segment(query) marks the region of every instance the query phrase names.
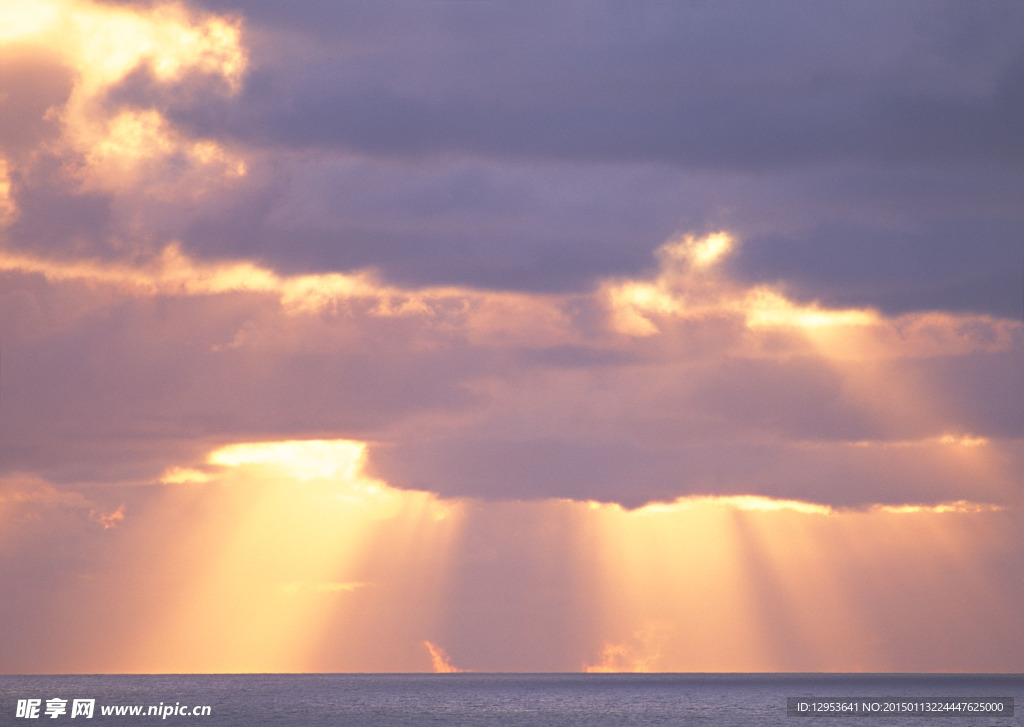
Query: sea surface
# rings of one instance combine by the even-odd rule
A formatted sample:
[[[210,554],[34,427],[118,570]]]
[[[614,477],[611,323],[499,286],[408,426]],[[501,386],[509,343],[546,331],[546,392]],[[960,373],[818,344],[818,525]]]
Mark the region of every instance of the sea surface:
[[[196,727],[418,727],[441,726],[480,727],[551,727],[788,726],[865,727],[934,725],[1024,727],[1024,675],[648,674],[457,674],[385,674],[0,676],[0,725],[192,725]],[[854,705],[859,709],[928,704],[928,713],[847,712],[801,716],[790,711],[798,705]],[[1014,698],[1014,715],[981,713],[955,707],[964,704],[991,704],[995,698]],[[124,713],[137,706],[142,715],[110,714],[119,707]],[[937,704],[953,711],[936,712]]]

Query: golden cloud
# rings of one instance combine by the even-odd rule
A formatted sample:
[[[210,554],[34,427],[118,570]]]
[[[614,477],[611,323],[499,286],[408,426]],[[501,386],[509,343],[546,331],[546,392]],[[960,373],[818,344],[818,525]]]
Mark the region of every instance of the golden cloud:
[[[50,108],[47,117],[60,123],[60,137],[47,146],[65,160],[65,171],[85,189],[107,191],[141,191],[157,195],[195,195],[211,184],[245,175],[246,161],[211,140],[192,139],[176,129],[156,110],[119,109],[110,104],[106,94],[135,70],[144,69],[160,84],[181,83],[194,72],[221,79],[228,94],[238,90],[248,60],[241,42],[241,22],[237,19],[190,11],[181,3],[164,3],[146,7],[110,5],[82,0],[40,0],[30,3],[5,3],[0,9],[0,45],[18,49],[47,48],[75,73],[70,95],[62,105]],[[172,166],[174,159],[188,161],[186,172]]]

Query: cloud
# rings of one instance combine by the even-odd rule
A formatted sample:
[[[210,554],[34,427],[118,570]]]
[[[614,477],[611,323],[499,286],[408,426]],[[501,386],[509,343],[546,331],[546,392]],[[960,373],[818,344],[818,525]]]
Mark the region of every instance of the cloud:
[[[1016,317],[1020,310],[1020,246],[1016,240],[1017,216],[995,201],[998,212],[983,218],[976,211],[933,219],[914,230],[889,228],[865,223],[833,222],[820,224],[798,235],[771,235],[748,240],[743,254],[731,261],[732,273],[746,281],[784,280],[792,295],[805,299],[816,299],[833,306],[872,305],[889,312],[944,309]],[[941,197],[954,207],[958,204],[951,189]]]
[[[408,289],[384,283],[370,273],[285,276],[247,261],[199,262],[173,247],[138,265],[3,256],[9,282],[3,298],[9,329],[4,374],[25,384],[5,394],[8,468],[44,471],[59,479],[154,481],[172,466],[202,471],[196,455],[218,444],[266,438],[350,438],[371,443],[369,469],[390,484],[455,496],[593,499],[635,506],[691,494],[761,495],[843,506],[970,500],[1000,502],[1013,497],[1006,471],[987,460],[1020,461],[1019,409],[1001,395],[1021,341],[1020,323],[991,317],[922,312],[891,318],[871,309],[835,309],[792,301],[779,289],[734,283],[721,268],[735,242],[723,234],[673,239],[659,251],[659,271],[647,279],[609,279],[586,295],[513,294],[451,287]],[[984,436],[986,445],[972,455],[957,443]]]
[[[589,673],[644,673],[662,671],[658,666],[661,658],[659,641],[664,638],[658,633],[659,629],[657,624],[652,624],[635,634],[631,643],[604,644],[597,664],[584,665],[583,671]]]
[[[462,671],[451,664],[450,659],[444,649],[436,645],[429,641],[424,641],[423,644],[429,651],[431,658],[434,673],[454,673]]]
[[[175,78],[160,77],[158,62],[144,60],[106,86],[101,107],[146,138],[177,148],[174,164],[191,158],[189,174],[152,159],[123,216],[203,257],[258,256],[282,272],[316,272],[372,267],[402,285],[450,285],[576,293],[609,276],[642,274],[652,249],[679,230],[733,229],[748,242],[734,264],[748,282],[783,282],[801,299],[898,313],[936,308],[1008,316],[1017,310],[1016,246],[1021,233],[1016,134],[1022,122],[1014,88],[1023,51],[1018,39],[1023,17],[1014,3],[918,8],[866,3],[838,14],[809,4],[753,9],[742,4],[686,5],[600,3],[584,12],[571,4],[545,8],[440,2],[415,7],[310,4],[297,11],[270,3],[247,3],[241,40],[253,56],[242,79],[239,60],[219,71],[197,63]],[[188,205],[165,206],[168,193],[189,196]],[[228,59],[233,46],[220,45],[208,57]],[[232,4],[209,3],[211,10],[237,10]],[[146,121],[157,112],[166,127]]]
[[[173,239],[197,257],[258,257],[283,273],[372,269],[406,286],[453,285],[552,292],[583,291],[608,276],[644,274],[653,248],[680,230],[732,229],[748,242],[734,261],[736,275],[751,283],[781,282],[799,299],[898,313],[936,308],[1008,316],[1018,309],[1014,242],[1024,228],[1013,163],[1019,118],[1013,86],[1023,52],[1012,29],[1024,22],[1015,4],[943,5],[922,20],[918,8],[866,3],[840,17],[810,5],[770,8],[600,4],[583,14],[569,4],[545,9],[442,2],[411,8],[307,5],[298,11],[268,3],[206,4],[220,15],[177,6],[42,4],[30,23],[12,22],[10,77],[37,80],[18,84],[17,120],[6,143],[38,154],[30,175],[10,161],[6,245],[65,253],[85,248],[109,258],[156,251]],[[104,39],[130,25],[135,42],[101,63]],[[56,27],[59,6],[70,20],[67,43],[46,43]]]
[[[69,17],[76,35],[58,51],[35,51],[59,26],[49,4],[20,29],[5,72],[21,120],[4,133],[4,269],[5,378],[20,385],[5,392],[7,470],[39,471],[55,481],[153,482],[172,467],[197,471],[206,450],[235,441],[349,438],[370,443],[371,468],[390,483],[457,496],[595,499],[637,506],[687,495],[764,495],[841,506],[1007,499],[1005,471],[1019,460],[1020,409],[1002,395],[1021,344],[1020,326],[1008,317],[1017,214],[1012,195],[985,197],[994,176],[956,177],[953,154],[933,177],[915,162],[892,176],[861,155],[859,165],[787,171],[777,199],[735,172],[719,172],[703,190],[696,168],[674,169],[670,154],[655,168],[543,152],[543,163],[468,144],[458,155],[416,156],[331,143],[314,159],[234,133],[228,119],[204,127],[186,113],[189,103],[242,109],[256,91],[297,69],[279,52],[291,43],[254,15],[244,36],[241,20],[166,6],[143,9],[79,3]],[[514,9],[443,6],[418,44],[396,50],[380,35],[405,26],[374,10],[354,19],[374,31],[332,71],[357,80],[377,57],[383,93],[419,94],[458,106],[446,83],[501,104],[520,98],[524,109],[556,88],[527,85],[496,101],[477,77],[412,76],[412,58],[433,57],[443,67],[481,49],[463,37],[449,45],[452,17],[480,23],[485,37]],[[1001,9],[977,16],[979,37],[1001,41],[984,51],[972,40],[938,46],[936,64],[970,57],[948,91],[967,105],[989,97],[1008,105],[1012,46],[991,21]],[[665,236],[680,179],[695,199],[674,225],[741,190],[754,211],[738,217],[748,236],[714,233],[673,235],[650,257],[653,234]],[[657,74],[694,60],[654,19],[662,11],[717,28],[721,18],[651,7],[632,19],[651,44],[620,72]],[[592,57],[623,52],[633,41],[610,26],[609,5],[566,48],[565,69],[584,75]],[[686,102],[712,111],[743,78],[733,60],[714,70],[724,86],[703,88],[693,72],[680,77],[698,93]],[[927,70],[911,85],[889,76],[895,45],[859,72],[886,79],[884,88],[933,88]],[[101,47],[123,22],[139,32],[135,42],[105,62]],[[591,78],[563,105],[615,98],[614,89]],[[968,458],[942,437],[984,436],[989,456]],[[881,173],[900,202],[879,208],[877,195],[865,190]],[[806,47],[799,46],[764,71],[778,82]],[[897,181],[928,178],[935,187],[925,195],[900,189]],[[902,205],[927,219],[910,232],[899,226]],[[941,17],[919,42],[946,38],[954,27]],[[248,80],[246,38],[265,53]],[[313,43],[301,57],[325,63],[333,51]],[[859,48],[855,42],[828,61],[843,67]],[[950,220],[931,209],[939,198],[950,200]],[[522,35],[536,22],[529,14],[511,28]],[[818,196],[802,206],[792,201],[812,186]],[[852,190],[855,203],[843,208],[834,195]],[[482,77],[510,72],[485,63]],[[773,105],[754,94],[741,103]],[[572,15],[556,7],[556,26]],[[547,33],[538,47],[554,52]]]
[[[194,201],[246,175],[245,161],[215,140],[187,136],[155,108],[133,108],[108,102],[109,90],[143,67],[162,85],[174,86],[216,76],[223,83],[214,90],[229,94],[237,89],[247,61],[239,42],[239,24],[223,17],[197,14],[180,4],[168,3],[139,8],[66,0],[46,0],[25,8],[5,8],[0,14],[6,30],[0,40],[4,71],[0,75],[0,99],[9,122],[0,133],[0,221],[0,240],[6,249],[102,254],[106,257],[132,255],[151,241],[145,219],[190,199]]]
[[[0,523],[0,581],[19,585],[0,605],[5,624],[0,671],[403,671],[452,666],[440,643],[474,671],[650,668],[664,670],[1019,670],[1019,643],[1005,637],[1018,614],[1024,411],[1017,396],[1024,336],[1019,297],[1022,11],[1015,2],[756,6],[750,4],[371,2],[317,3],[217,0],[185,4],[44,0],[0,7]],[[956,581],[971,599],[945,599],[938,585]]]
[[[1018,49],[1011,29],[1024,22],[1018,8],[1001,2],[970,11],[951,3],[932,9],[927,24],[919,22],[918,9],[867,2],[840,15],[806,3],[752,9],[738,2],[713,7],[608,3],[585,8],[565,4],[545,9],[441,3],[397,13],[392,6],[335,10],[314,6],[283,19],[272,4],[257,3],[248,8],[253,23],[270,36],[282,24],[329,36],[344,64],[326,64],[327,38],[309,44],[289,61],[278,55],[259,69],[250,94],[230,116],[233,134],[263,143],[342,148],[374,154],[417,155],[460,153],[584,161],[658,161],[693,166],[767,169],[847,157],[926,160],[959,156],[1005,163],[1020,116],[1012,100]],[[202,107],[179,112],[207,133],[224,115],[204,119]],[[312,64],[324,68],[324,75],[312,79],[304,70]]]

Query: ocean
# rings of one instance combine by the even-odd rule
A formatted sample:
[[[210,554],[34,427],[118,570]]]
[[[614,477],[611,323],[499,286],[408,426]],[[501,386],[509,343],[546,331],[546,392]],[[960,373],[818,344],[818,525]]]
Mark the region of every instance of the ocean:
[[[454,674],[73,675],[69,676],[0,676],[0,725],[191,725],[195,727],[456,727],[665,727],[684,726],[788,727],[857,725],[863,727],[934,725],[1024,727],[1024,675],[781,674]]]

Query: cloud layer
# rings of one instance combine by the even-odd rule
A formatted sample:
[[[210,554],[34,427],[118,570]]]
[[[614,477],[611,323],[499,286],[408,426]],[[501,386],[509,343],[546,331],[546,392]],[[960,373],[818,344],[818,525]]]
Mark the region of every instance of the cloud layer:
[[[635,505],[693,494],[758,494],[839,505],[1009,498],[1014,488],[1009,470],[981,470],[979,461],[1002,457],[1019,466],[1019,409],[1004,397],[1023,341],[1019,322],[937,312],[888,317],[872,309],[835,309],[795,303],[774,288],[737,286],[718,270],[733,241],[721,234],[705,238],[685,237],[661,248],[659,273],[648,279],[609,279],[587,294],[557,296],[447,288],[405,289],[387,285],[367,273],[287,277],[244,261],[201,263],[170,246],[144,266],[57,262],[7,256],[5,307],[11,319],[5,374],[24,384],[5,396],[8,470],[46,472],[62,479],[154,478],[176,457],[220,442],[331,435],[374,442],[372,467],[391,484],[459,496],[589,499]]]
[[[1,620],[25,627],[4,637],[0,671],[571,669],[1021,670],[1019,640],[1000,638],[1021,608],[1020,473],[1024,470],[1021,285],[1024,12],[1018,3],[696,4],[661,3],[245,2],[149,3],[40,0],[25,8],[0,7],[0,541],[0,581],[20,588],[0,603]],[[972,604],[947,601],[935,585],[962,577],[979,596]],[[938,632],[973,618],[954,655],[938,653]],[[832,588],[808,594],[797,570],[823,575]],[[834,613],[844,627],[833,636],[815,614]],[[690,631],[679,614],[710,624],[706,634]],[[934,630],[906,620],[906,613],[927,613]],[[245,634],[274,627],[259,645]]]

